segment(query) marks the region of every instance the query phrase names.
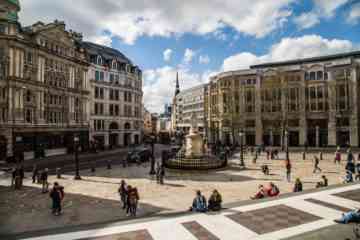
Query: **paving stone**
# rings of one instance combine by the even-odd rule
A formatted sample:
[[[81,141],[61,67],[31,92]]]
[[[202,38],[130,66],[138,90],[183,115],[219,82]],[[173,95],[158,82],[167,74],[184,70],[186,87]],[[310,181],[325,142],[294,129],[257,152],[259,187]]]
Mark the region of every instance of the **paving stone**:
[[[151,236],[147,230],[137,230],[139,231],[134,231],[117,234],[109,235],[99,237],[87,238],[83,238],[77,240],[153,240],[152,236]]]
[[[356,201],[360,202],[360,190],[351,190],[353,191],[341,192],[343,193],[333,194],[336,196],[348,199],[355,201]]]
[[[188,222],[182,223],[183,226],[199,240],[221,240],[218,238],[209,231],[204,227],[197,222],[195,221],[192,221]]]
[[[294,208],[289,207],[285,205],[278,205],[274,206],[250,211],[242,213],[238,213],[226,216],[232,220],[241,225],[259,234],[263,234],[268,233],[295,226],[315,221],[322,219],[321,218]]]
[[[344,212],[352,211],[351,210],[351,209],[337,205],[322,201],[317,199],[309,198],[310,199],[306,199],[304,200],[312,203],[313,203],[329,208]]]

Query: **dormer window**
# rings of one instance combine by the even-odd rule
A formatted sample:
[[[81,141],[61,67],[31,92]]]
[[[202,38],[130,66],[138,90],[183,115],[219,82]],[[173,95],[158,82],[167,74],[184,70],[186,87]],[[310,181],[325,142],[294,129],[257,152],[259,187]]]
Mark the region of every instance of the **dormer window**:
[[[112,69],[117,69],[117,64],[116,60],[113,60],[112,63]]]
[[[97,60],[97,65],[103,65],[103,61],[100,55],[99,57],[98,55]]]

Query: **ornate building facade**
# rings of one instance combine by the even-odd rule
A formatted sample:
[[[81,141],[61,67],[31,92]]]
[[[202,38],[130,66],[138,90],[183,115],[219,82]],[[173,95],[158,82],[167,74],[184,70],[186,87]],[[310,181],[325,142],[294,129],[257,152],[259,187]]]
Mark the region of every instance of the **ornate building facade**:
[[[90,116],[90,140],[94,140],[104,147],[127,146],[133,144],[140,144],[143,126],[142,111],[142,71],[118,50],[88,42],[83,42],[82,45],[86,52],[87,59],[91,64],[88,73],[88,78],[90,82],[91,91]]]
[[[270,63],[252,66],[247,70],[224,72],[213,77],[205,90],[205,109],[207,133],[210,142],[222,141],[224,143],[239,143],[241,131],[244,135],[243,140],[247,145],[256,145],[283,146],[287,143],[291,146],[306,146],[321,147],[343,145],[359,146],[359,111],[360,51],[341,54],[290,61]]]
[[[87,83],[87,74],[88,65],[86,61],[84,51],[80,44],[82,36],[75,32],[66,30],[64,23],[57,21],[47,24],[40,22],[28,27],[22,27],[17,18],[17,14],[20,9],[19,1],[2,1],[0,5],[0,118],[0,146],[1,158],[12,157],[18,152],[22,155],[18,158],[32,158],[40,147],[51,155],[51,151],[71,151],[74,145],[74,136],[79,136],[82,148],[87,148],[88,136],[88,118],[87,113],[89,97],[89,87]]]

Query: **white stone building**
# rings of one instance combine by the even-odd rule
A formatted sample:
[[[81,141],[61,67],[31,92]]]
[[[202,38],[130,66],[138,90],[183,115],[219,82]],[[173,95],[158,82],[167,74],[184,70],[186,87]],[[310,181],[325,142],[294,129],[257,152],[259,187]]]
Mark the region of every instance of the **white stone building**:
[[[88,73],[91,89],[90,116],[90,141],[95,141],[105,148],[120,146],[126,146],[132,144],[139,144],[141,140],[143,126],[142,109],[142,71],[136,66],[125,56],[117,50],[111,48],[88,42],[84,42],[83,46],[86,52],[88,60],[91,64]]]

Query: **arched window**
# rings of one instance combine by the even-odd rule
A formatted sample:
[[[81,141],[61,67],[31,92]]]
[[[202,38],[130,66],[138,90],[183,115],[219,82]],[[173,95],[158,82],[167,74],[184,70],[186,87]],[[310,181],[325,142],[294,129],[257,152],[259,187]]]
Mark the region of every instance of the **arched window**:
[[[97,59],[97,64],[99,65],[103,65],[102,57],[100,56],[98,56]]]
[[[131,124],[127,122],[127,123],[124,124],[124,129],[131,129]]]
[[[119,129],[119,126],[117,122],[113,122],[109,125],[109,129],[111,130],[115,130]]]
[[[31,96],[32,98],[31,93],[31,92],[29,89],[26,93],[26,102],[31,102]]]

